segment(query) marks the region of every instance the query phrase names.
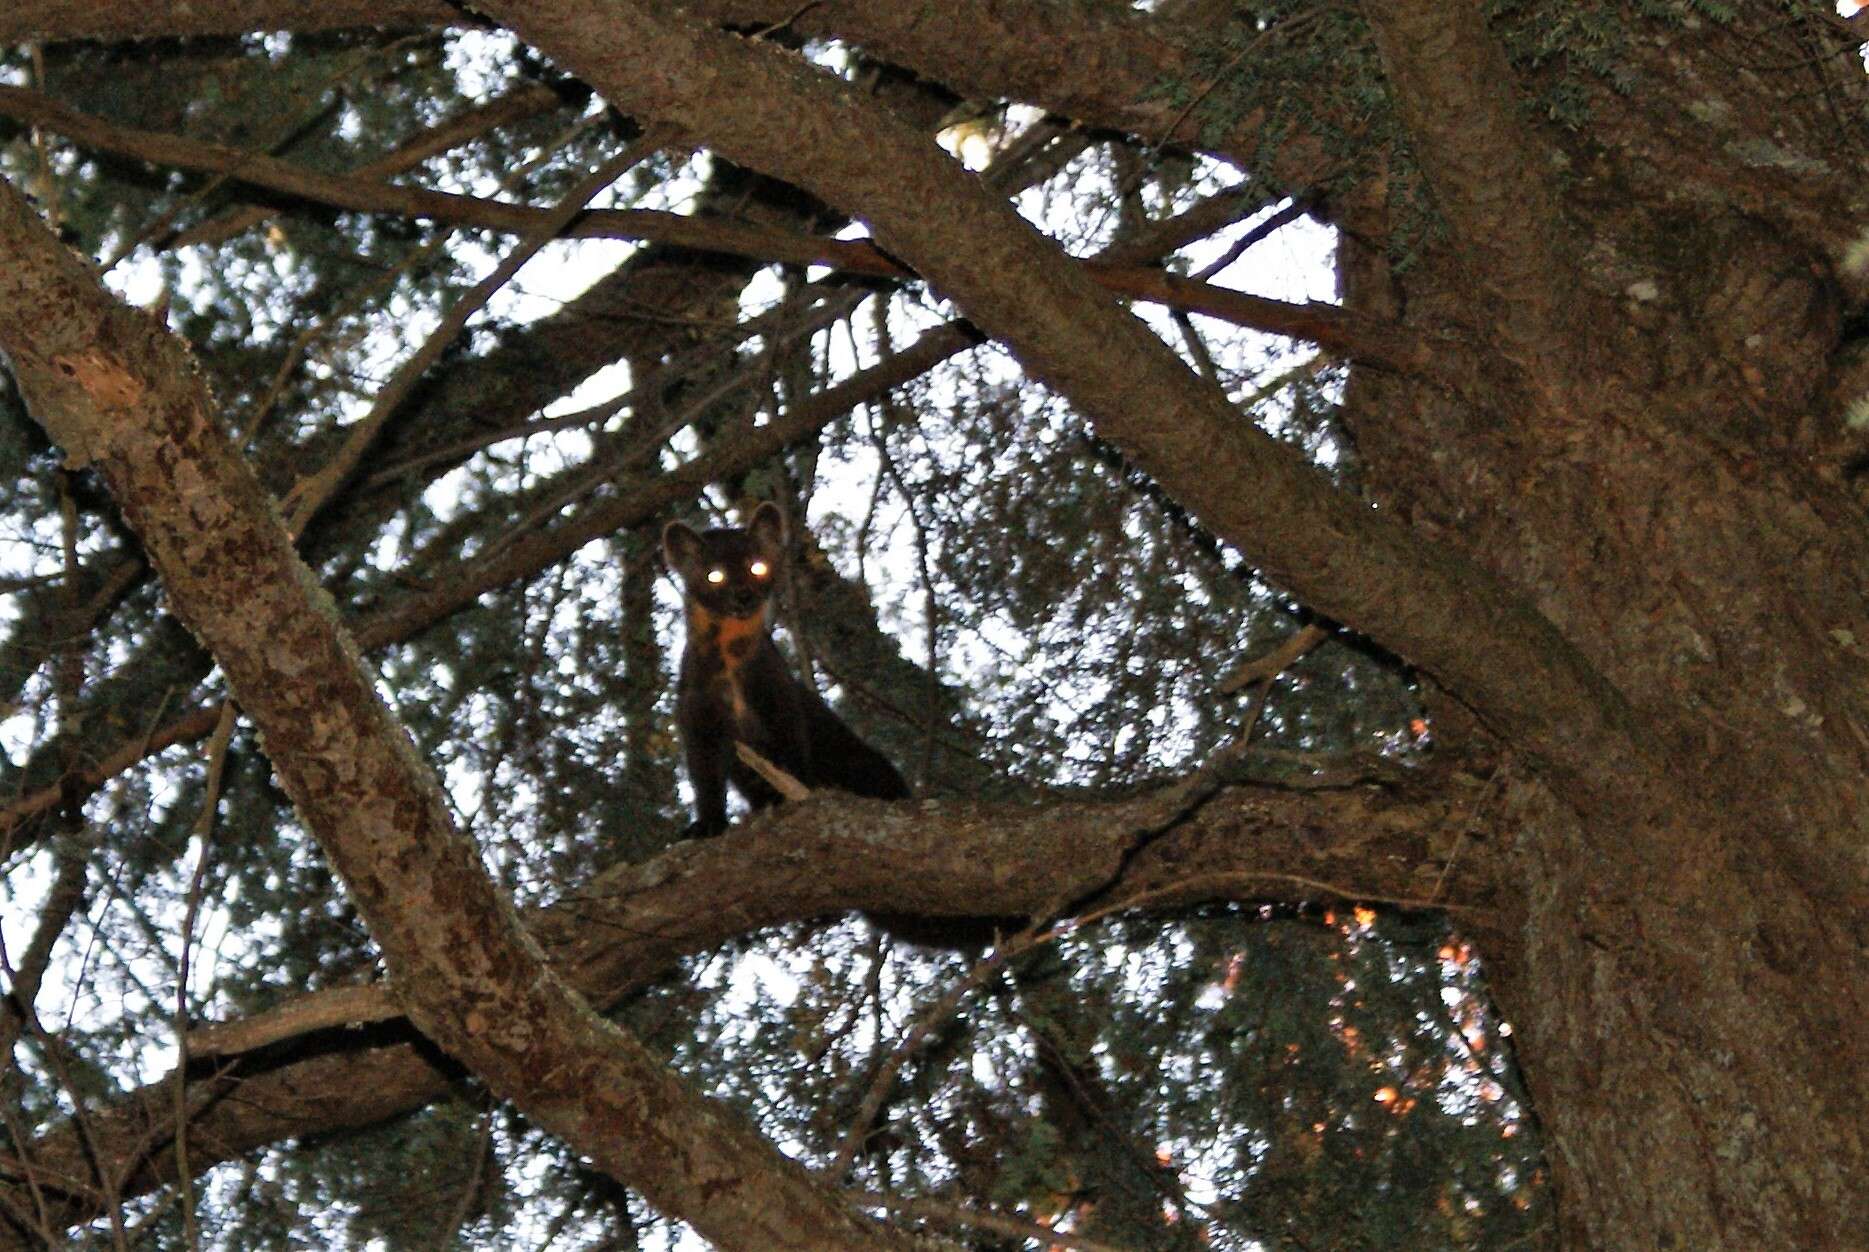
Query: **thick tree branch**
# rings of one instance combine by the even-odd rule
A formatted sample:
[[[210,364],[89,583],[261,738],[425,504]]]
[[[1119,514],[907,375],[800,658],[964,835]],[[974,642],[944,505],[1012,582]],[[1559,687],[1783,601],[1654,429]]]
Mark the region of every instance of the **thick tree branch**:
[[[84,0],[42,0],[32,4],[13,6],[0,13],[0,42],[112,41],[214,35],[234,35],[258,31],[322,31],[364,27],[392,29],[419,28],[464,24],[464,14],[442,0],[219,0],[211,5],[175,0],[88,3]]]
[[[267,155],[103,122],[29,89],[0,85],[0,113],[56,132],[86,146],[158,164],[225,175],[238,181],[338,209],[400,215],[462,226],[529,235],[550,226],[550,209],[387,183],[365,176],[322,174]],[[1435,365],[1435,352],[1411,330],[1317,302],[1298,304],[1253,296],[1140,266],[1100,264],[1089,269],[1096,282],[1120,294],[1311,342],[1347,358],[1399,371],[1426,373]],[[640,209],[587,211],[561,233],[567,238],[606,238],[649,241],[773,262],[823,267],[858,276],[902,280],[917,276],[866,241],[811,236],[750,223]]]
[[[1396,108],[1411,135],[1413,147],[1476,288],[1487,293],[1500,311],[1503,346],[1523,375],[1561,385],[1550,370],[1568,337],[1559,333],[1559,319],[1577,296],[1573,273],[1561,264],[1562,225],[1550,181],[1552,155],[1535,139],[1513,87],[1515,78],[1502,48],[1487,29],[1479,0],[1376,0],[1361,7],[1374,32]]]
[[[1112,6],[1065,5],[1052,0],[947,0],[939,6],[901,0],[828,0],[803,6],[793,0],[697,0],[685,7],[698,18],[748,31],[782,24],[811,39],[843,39],[971,98],[1022,100],[1088,124],[1130,132],[1153,142],[1193,143],[1201,138],[1202,120],[1175,99],[1173,88],[1198,78],[1191,51],[1212,35],[1205,27],[1187,30]],[[281,30],[316,31],[361,27],[398,28],[459,25],[468,21],[468,9],[435,0],[229,0],[214,4],[145,3],[140,0],[48,0],[0,12],[0,42],[134,39]],[[1260,119],[1249,115],[1211,143],[1247,155],[1255,144]]]
[[[0,190],[0,340],[29,409],[76,462],[96,465],[145,546],[175,609],[213,652],[241,706],[260,729],[278,777],[345,884],[385,956],[405,1008],[421,1029],[547,1129],[721,1245],[750,1248],[909,1247],[910,1241],[851,1212],[840,1197],[779,1153],[737,1112],[695,1094],[629,1034],[595,1016],[551,969],[479,862],[475,845],[454,829],[441,789],[373,688],[333,610],[299,559],[266,492],[214,421],[211,402],[182,345],[149,319],[114,300],[9,187]]]
[[[1666,773],[1651,762],[1645,736],[1620,693],[1517,591],[1447,549],[1421,541],[1398,517],[1370,509],[1333,486],[1295,451],[1242,420],[1218,389],[1194,376],[1169,350],[1002,201],[970,181],[946,154],[816,68],[771,46],[728,36],[635,2],[595,9],[561,0],[525,4],[488,0],[480,6],[634,115],[666,121],[735,160],[795,183],[867,220],[879,242],[955,300],[977,325],[1012,348],[1030,373],[1068,397],[1107,439],[1187,506],[1198,519],[1316,611],[1370,636],[1435,676],[1554,776],[1566,793],[1626,817],[1626,798]]]
[[[750,827],[716,840],[681,843],[645,864],[620,866],[528,922],[565,979],[600,1008],[612,1007],[666,974],[678,960],[760,927],[853,910],[969,915],[986,908],[1012,918],[1055,908],[1058,901],[1093,893],[1079,908],[1180,908],[1207,902],[1307,899],[1408,900],[1432,895],[1437,881],[1457,923],[1505,960],[1519,904],[1488,876],[1490,859],[1467,854],[1448,864],[1464,838],[1488,839],[1503,820],[1501,794],[1450,764],[1316,791],[1254,785],[1220,789],[1201,803],[1206,787],[1181,785],[1125,802],[993,805],[945,801],[897,806],[826,795],[772,811]],[[381,986],[337,987],[295,998],[267,1014],[198,1031],[194,1047],[204,1058],[190,1131],[190,1167],[199,1171],[284,1139],[329,1134],[400,1115],[447,1094],[451,1073],[397,1018],[400,1011]],[[124,1194],[133,1196],[174,1180],[174,1161],[167,1153],[168,1094],[160,1081],[91,1119]],[[43,1136],[31,1149],[64,1201],[57,1219],[74,1225],[97,1212],[74,1134],[69,1128]],[[1148,830],[1168,826],[1137,849]]]
[[[468,108],[406,139],[390,152],[351,171],[353,177],[382,179],[411,170],[430,159],[502,127],[562,108],[565,102],[558,94],[542,84],[526,83],[491,101]],[[233,207],[163,243],[165,247],[215,246],[272,216],[273,210],[260,204]]]

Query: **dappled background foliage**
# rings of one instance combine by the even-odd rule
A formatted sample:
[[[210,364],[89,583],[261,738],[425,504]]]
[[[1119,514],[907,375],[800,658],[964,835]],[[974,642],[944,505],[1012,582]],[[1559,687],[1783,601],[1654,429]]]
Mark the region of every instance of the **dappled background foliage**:
[[[845,414],[781,457],[742,468],[681,508],[591,543],[372,653],[382,685],[497,875],[524,905],[557,900],[609,864],[654,856],[685,823],[670,691],[680,615],[654,543],[667,515],[720,523],[747,499],[774,498],[808,524],[780,616],[785,644],[849,719],[929,795],[1132,789],[1188,771],[1244,732],[1268,771],[1299,780],[1348,755],[1413,759],[1432,745],[1409,674],[1353,639],[1327,642],[1263,690],[1218,694],[1225,673],[1298,629],[1303,617],[998,350],[985,346]],[[794,925],[694,960],[619,1012],[699,1086],[744,1105],[783,1149],[820,1165],[835,1159],[896,1041],[917,1040],[849,1162],[859,1187],[990,1209],[1132,1248],[1502,1248],[1536,1241],[1545,1221],[1538,1142],[1472,953],[1442,914],[1320,904],[1107,919],[1064,931],[930,1017],[973,956],[908,946],[853,918]],[[8,827],[4,855],[9,973],[43,924],[59,935],[31,1021],[7,1020],[14,1067],[0,1086],[5,1152],[27,1158],[37,1132],[169,1070],[186,931],[188,1020],[229,1020],[371,972],[373,946],[243,726],[233,732],[211,830],[203,819],[207,754],[191,739],[92,786],[82,774],[219,696],[219,675],[173,620],[110,501],[82,470],[71,474],[0,382],[0,523],[5,535],[0,796],[58,795]],[[628,494],[899,349],[953,312],[918,286],[870,285],[658,245],[558,243],[498,296],[398,410],[361,472],[304,537],[306,559],[353,621],[449,583],[469,559],[517,549],[556,519]],[[331,455],[401,361],[509,245],[489,232],[272,199],[236,183],[104,154],[0,120],[0,166],[128,298],[159,309],[211,376],[228,427],[278,494]],[[0,75],[113,124],[260,151],[336,176],[371,164],[498,101],[522,104],[394,173],[430,187],[546,204],[639,135],[633,124],[498,37],[427,33],[64,46],[0,58]],[[189,1194],[134,1197],[83,1235],[93,1246],[678,1247],[682,1233],[462,1079],[450,1100],[366,1130],[283,1144],[210,1171]],[[1238,171],[1068,130],[1026,114],[983,116],[914,83],[885,82],[896,106],[957,142],[1073,252],[1093,253],[1240,180]],[[1154,311],[1153,324],[1259,422],[1355,489],[1355,454],[1333,421],[1339,366],[1254,332]],[[724,216],[829,233],[845,223],[823,204],[673,147],[634,167],[598,203]],[[1329,294],[1328,237],[1269,187],[1232,225],[1168,261],[1256,291]],[[1334,9],[1275,41],[1267,72],[1302,73],[1342,37]],[[981,1249],[1029,1246],[1011,1234],[957,1234]],[[1277,214],[1288,224],[1242,251],[1231,247]],[[827,63],[869,74],[837,48],[809,49]]]

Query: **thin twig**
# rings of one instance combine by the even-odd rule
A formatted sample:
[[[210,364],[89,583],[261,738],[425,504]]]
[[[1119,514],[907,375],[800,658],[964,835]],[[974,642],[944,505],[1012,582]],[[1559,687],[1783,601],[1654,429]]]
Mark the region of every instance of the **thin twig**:
[[[1296,632],[1275,648],[1240,665],[1217,686],[1219,694],[1231,695],[1256,682],[1269,682],[1302,657],[1330,637],[1330,630],[1311,623]]]
[[[84,713],[80,700],[84,679],[84,658],[90,631],[75,629],[81,610],[79,581],[80,567],[78,552],[79,528],[72,472],[62,466],[54,471],[58,489],[64,574],[63,597],[66,620],[74,625],[62,643],[59,661],[54,671],[58,713],[57,731],[62,747],[60,788],[66,792],[61,804],[67,824],[74,832],[83,826],[82,801],[76,798],[76,788],[70,785],[78,771],[82,752]]]
[[[1248,250],[1278,230],[1304,216],[1314,206],[1310,197],[1299,197],[1292,200],[1283,208],[1247,231],[1229,247],[1227,251],[1192,275],[1198,281],[1207,282],[1226,269]]]
[[[24,1125],[15,1110],[13,1100],[0,1101],[0,1124],[5,1130],[18,1155],[13,1157],[0,1155],[0,1166],[10,1175],[16,1175],[24,1179],[33,1204],[33,1212],[29,1220],[13,1203],[7,1203],[7,1209],[13,1220],[23,1227],[30,1226],[39,1236],[45,1248],[50,1249],[60,1245],[64,1232],[52,1223],[41,1178],[42,1169],[33,1159],[33,1132]],[[61,1192],[64,1180],[59,1180]]]
[[[1281,22],[1268,26],[1240,49],[1188,103],[1174,118],[1152,146],[1158,151],[1165,146],[1173,135],[1193,112],[1239,64],[1246,56],[1257,50],[1274,35],[1290,33],[1315,19],[1318,11],[1314,9],[1301,12]]]
[[[1506,770],[1502,768],[1495,771],[1486,784],[1486,789],[1472,807],[1473,816],[1459,828],[1459,832],[1430,894],[1430,899],[1438,901],[1464,846],[1472,837],[1479,822],[1479,815],[1497,795],[1502,788]]]
[[[8,993],[0,1013],[0,1057],[10,1056],[36,1000],[58,938],[67,930],[74,915],[84,905],[87,876],[86,858],[75,849],[66,847],[58,855],[56,877],[41,906],[38,922],[16,969],[12,964],[4,940],[0,938],[0,971],[8,980]]]
[[[1042,940],[1036,935],[1038,922],[997,945],[931,1004],[910,1026],[873,1075],[864,1098],[829,1169],[829,1177],[841,1181],[849,1171],[903,1065],[923,1046],[937,1027],[955,1013],[966,996],[998,973],[1008,960],[1025,952]]]
[[[1135,1252],[1128,1248],[1058,1230],[1039,1223],[1024,1221],[982,1211],[966,1206],[917,1197],[905,1197],[870,1191],[854,1191],[850,1193],[853,1203],[880,1207],[889,1211],[904,1213],[961,1228],[985,1230],[1036,1243],[1048,1248],[1070,1249],[1074,1252]]]
[[[589,202],[634,166],[660,149],[667,140],[661,132],[652,132],[578,182],[555,207],[526,232],[501,263],[448,311],[442,322],[380,392],[371,412],[354,426],[340,451],[314,474],[296,484],[283,502],[291,535],[298,536],[310,520],[344,485],[388,420],[426,372],[437,361],[470,319],[495,296],[527,262],[584,212]]]
[[[492,1111],[488,1109],[482,1112],[478,1149],[475,1154],[473,1166],[466,1184],[450,1218],[442,1228],[443,1236],[441,1243],[445,1246],[457,1242],[461,1231],[474,1215],[474,1210],[480,1203],[488,1162],[492,1155],[495,1119]]]
[[[1237,746],[1242,747],[1250,742],[1266,707],[1273,684],[1273,679],[1269,678],[1258,684],[1255,692],[1234,744],[1228,746]]]
[[[1216,386],[1224,386],[1219,368],[1193,323],[1191,316],[1182,310],[1173,310],[1170,315],[1201,376]]]
[[[811,9],[821,6],[825,0],[806,0],[785,18],[768,24],[753,32],[751,38],[764,39],[790,26]]]
[[[63,1040],[46,1031],[35,1013],[26,1014],[26,1030],[35,1043],[58,1084],[72,1104],[72,1122],[80,1149],[96,1180],[110,1224],[113,1248],[118,1252],[129,1252],[128,1239],[123,1221],[121,1184],[117,1172],[106,1167],[104,1156],[99,1151],[100,1137],[92,1123],[84,1094],[85,1088],[75,1080],[70,1062],[76,1054]]]
[[[188,889],[177,971],[173,1025],[178,1051],[174,1077],[174,1146],[186,1245],[197,1250],[201,1242],[195,1210],[192,1173],[188,1161],[187,1069],[190,1058],[188,1044],[188,988],[193,937],[212,847],[212,837],[232,731],[236,720],[236,707],[232,699],[225,699],[207,749],[208,768],[201,809],[192,832],[199,846]]]
[[[1066,921],[1035,938],[1034,944],[1055,940],[1111,915],[1181,896],[1193,891],[1238,883],[1277,882],[1299,887],[1319,898],[1387,905],[1399,908],[1444,910],[1482,917],[1491,917],[1498,911],[1447,902],[1429,897],[1391,896],[1370,893],[1300,875],[1277,871],[1216,871],[1181,878],[1149,890],[1128,895]]]
[[[929,528],[916,508],[916,494],[910,489],[889,447],[885,432],[880,423],[871,423],[871,437],[883,472],[901,496],[914,534],[918,573],[924,600],[924,642],[926,653],[926,683],[927,703],[923,720],[923,746],[918,781],[925,786],[933,762],[935,745],[935,710],[940,694],[939,663],[939,605],[930,559]],[[892,393],[886,393],[874,407],[893,425],[905,425]],[[884,305],[879,302],[877,318],[879,335],[886,336],[886,328],[882,327]]]

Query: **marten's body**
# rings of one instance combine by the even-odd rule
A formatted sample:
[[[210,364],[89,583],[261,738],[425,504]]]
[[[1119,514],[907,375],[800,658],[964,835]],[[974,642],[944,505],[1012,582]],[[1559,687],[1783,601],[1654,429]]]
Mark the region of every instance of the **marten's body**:
[[[812,689],[794,677],[771,638],[768,622],[771,598],[783,561],[786,528],[777,507],[767,503],[756,509],[750,527],[700,531],[672,522],[662,536],[666,561],[686,587],[687,636],[679,676],[676,714],[696,806],[695,836],[713,836],[726,829],[726,787],[729,782],[753,808],[761,808],[781,798],[767,782],[737,758],[735,743],[741,741],[810,788],[826,787],[879,799],[906,798],[910,790],[895,766],[851,731]]]

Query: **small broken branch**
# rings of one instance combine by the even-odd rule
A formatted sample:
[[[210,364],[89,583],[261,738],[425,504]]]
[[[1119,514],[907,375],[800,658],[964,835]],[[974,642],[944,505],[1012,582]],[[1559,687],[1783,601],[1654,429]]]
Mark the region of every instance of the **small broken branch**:
[[[735,742],[737,758],[750,767],[775,789],[787,801],[794,802],[806,799],[812,794],[811,790],[798,779],[775,764],[744,742]]]
[[[1217,691],[1225,696],[1235,694],[1254,682],[1268,682],[1331,636],[1330,631],[1313,624],[1304,627],[1273,649],[1240,665],[1219,684]]]

